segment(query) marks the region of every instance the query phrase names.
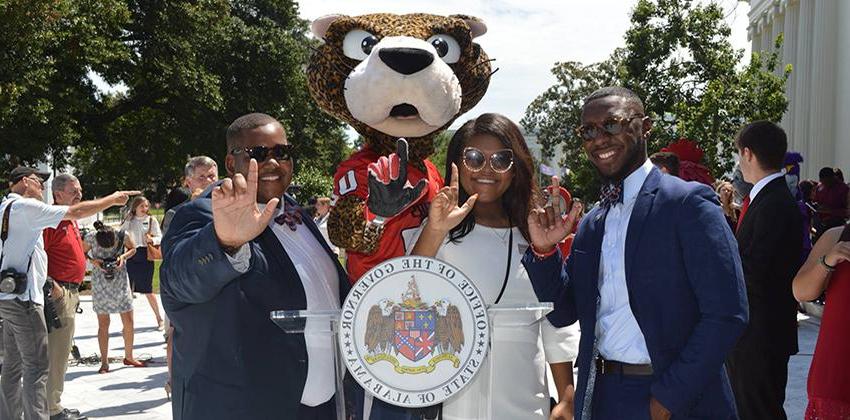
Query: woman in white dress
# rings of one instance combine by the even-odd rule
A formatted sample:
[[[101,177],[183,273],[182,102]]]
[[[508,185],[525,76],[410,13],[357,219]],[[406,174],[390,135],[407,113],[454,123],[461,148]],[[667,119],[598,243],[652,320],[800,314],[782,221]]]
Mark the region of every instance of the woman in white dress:
[[[132,293],[130,287],[126,262],[136,253],[135,245],[132,239],[122,231],[118,232],[98,221],[94,224],[96,232],[88,235],[83,243],[84,251],[94,267],[92,274],[92,293],[93,309],[98,319],[98,339],[101,355],[101,366],[98,373],[109,373],[108,349],[110,314],[119,313],[121,318],[124,343],[124,366],[145,367],[146,363],[138,361],[133,357],[134,325]]]
[[[538,301],[521,259],[529,245],[527,217],[532,205],[542,196],[535,182],[530,153],[518,127],[506,117],[498,114],[484,114],[464,124],[455,134],[449,143],[446,161],[447,184],[432,201],[429,216],[417,233],[408,243],[414,244],[412,254],[435,257],[455,265],[473,281],[489,305],[518,305]],[[572,364],[577,355],[578,339],[578,326],[557,329],[544,319],[528,327],[494,328],[489,356],[495,369],[492,373],[485,364],[474,380],[455,397],[443,403],[442,418],[448,420],[471,419],[547,419],[551,416],[546,367],[549,363],[560,398],[570,394],[573,381]],[[570,411],[565,400],[558,408],[558,412]],[[557,415],[552,418],[572,418],[569,412],[569,417]],[[492,395],[487,394],[492,385]]]

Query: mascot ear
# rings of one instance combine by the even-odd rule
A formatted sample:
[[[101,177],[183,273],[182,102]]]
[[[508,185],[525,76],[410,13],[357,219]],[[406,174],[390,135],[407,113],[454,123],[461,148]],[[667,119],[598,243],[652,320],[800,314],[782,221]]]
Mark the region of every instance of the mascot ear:
[[[471,32],[471,38],[476,38],[483,35],[487,32],[487,27],[485,23],[479,18],[467,15],[458,14],[449,16],[449,17],[464,20],[470,28]]]
[[[324,39],[328,29],[332,23],[341,18],[346,17],[345,15],[337,14],[332,14],[320,17],[313,21],[311,25],[311,31],[314,36],[320,39]]]

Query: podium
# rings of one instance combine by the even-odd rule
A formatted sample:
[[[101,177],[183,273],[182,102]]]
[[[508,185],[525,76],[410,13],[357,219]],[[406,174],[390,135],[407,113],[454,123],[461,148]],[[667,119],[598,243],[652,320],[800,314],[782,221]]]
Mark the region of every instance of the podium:
[[[331,341],[331,346],[334,356],[334,367],[336,387],[336,411],[338,420],[345,420],[345,398],[343,381],[346,368],[342,359],[337,336],[339,332],[340,316],[340,310],[311,311],[307,310],[294,310],[292,311],[273,311],[270,315],[272,321],[287,333],[296,334],[302,334],[306,333],[322,336]],[[499,333],[515,329],[531,329],[553,310],[553,304],[536,302],[527,304],[504,304],[488,306],[487,311],[490,322],[490,337],[497,337]],[[491,348],[486,359],[487,372],[480,372],[472,382],[486,380],[487,395],[492,395],[494,366],[495,362]],[[493,418],[493,398],[487,397],[484,405],[479,406],[479,418]],[[450,397],[444,404],[452,402]],[[489,377],[480,377],[483,373]],[[358,408],[363,404],[355,404]]]

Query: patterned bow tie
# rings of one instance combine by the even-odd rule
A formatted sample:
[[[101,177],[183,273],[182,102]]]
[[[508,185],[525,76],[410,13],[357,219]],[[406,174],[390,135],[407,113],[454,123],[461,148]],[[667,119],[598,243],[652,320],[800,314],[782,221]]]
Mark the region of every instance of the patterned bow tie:
[[[302,224],[302,215],[299,207],[295,206],[288,206],[284,208],[283,212],[274,219],[275,222],[280,225],[285,224],[293,231],[295,231],[298,224]]]
[[[623,203],[623,182],[621,181],[616,183],[607,183],[602,185],[601,192],[601,206],[608,208],[618,203]]]

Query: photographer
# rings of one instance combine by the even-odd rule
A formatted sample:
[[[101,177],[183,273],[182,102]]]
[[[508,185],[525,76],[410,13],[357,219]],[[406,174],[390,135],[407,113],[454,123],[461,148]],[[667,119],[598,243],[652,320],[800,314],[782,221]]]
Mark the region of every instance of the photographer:
[[[17,167],[9,173],[10,194],[0,202],[0,245],[0,275],[0,317],[4,319],[3,340],[5,357],[0,386],[2,390],[2,403],[0,407],[0,418],[5,419],[47,419],[49,415],[47,404],[46,387],[48,372],[47,337],[44,309],[44,294],[43,289],[47,279],[47,257],[44,249],[42,231],[46,228],[56,228],[62,220],[73,220],[90,216],[110,207],[125,204],[130,196],[140,193],[136,191],[119,191],[101,199],[83,202],[70,206],[54,206],[43,203],[43,184],[51,174],[24,167]]]
[[[117,232],[99,221],[94,224],[96,232],[88,235],[84,243],[84,249],[95,269],[92,274],[93,291],[92,289],[93,309],[98,319],[98,341],[101,354],[101,366],[98,373],[103,374],[109,372],[108,346],[110,314],[119,312],[122,322],[125,354],[123,365],[145,368],[145,363],[135,360],[132,353],[134,337],[133,303],[126,263],[136,252],[135,244],[130,236],[123,231]]]

